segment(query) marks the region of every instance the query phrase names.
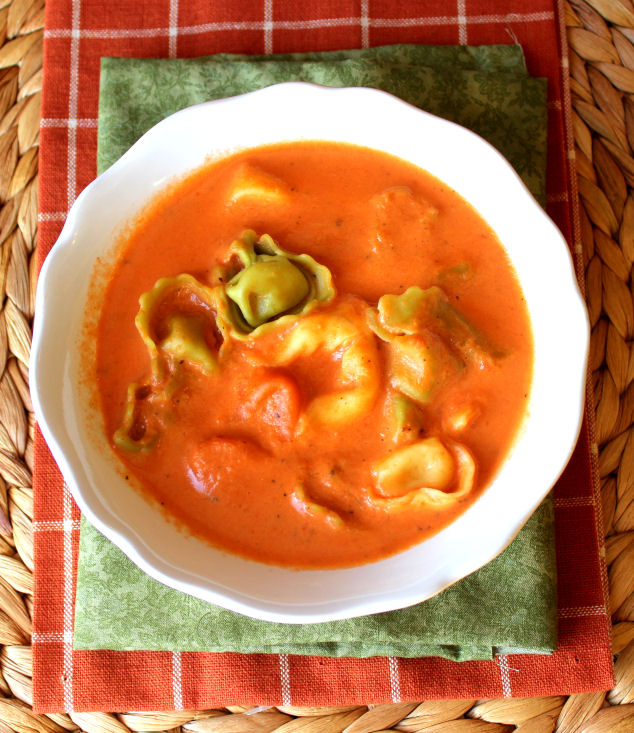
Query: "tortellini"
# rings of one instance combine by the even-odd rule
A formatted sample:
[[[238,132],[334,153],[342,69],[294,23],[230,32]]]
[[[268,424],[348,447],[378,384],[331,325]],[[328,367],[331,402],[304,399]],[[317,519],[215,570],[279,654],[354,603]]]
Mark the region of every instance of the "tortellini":
[[[160,434],[162,422],[169,413],[169,400],[180,386],[179,371],[184,362],[206,374],[214,374],[218,367],[218,344],[215,327],[215,307],[212,289],[202,284],[190,275],[182,274],[175,277],[159,279],[151,290],[141,296],[135,324],[146,346],[150,359],[151,374],[146,383],[132,383],[128,388],[125,411],[121,426],[115,432],[113,439],[117,446],[129,452],[148,451],[154,446]]]
[[[237,170],[230,184],[227,194],[227,205],[232,206],[240,203],[267,205],[284,203],[289,200],[290,192],[287,184],[259,167],[245,162]]]
[[[261,259],[238,273],[227,285],[225,290],[229,298],[236,304],[247,323],[254,329],[290,310],[306,299],[309,291],[309,283],[303,272],[289,260],[283,257],[276,256],[266,259]]]
[[[445,430],[451,433],[460,433],[469,427],[479,416],[481,412],[481,407],[476,401],[467,401],[457,404],[451,404],[446,407],[443,417],[443,426]]]
[[[339,513],[310,499],[307,495],[304,487],[300,485],[293,490],[290,497],[291,503],[296,510],[301,513],[317,519],[325,521],[332,529],[338,529],[344,526],[344,521]]]
[[[426,403],[431,400],[434,389],[439,384],[439,377],[440,367],[438,355],[433,348],[434,342],[421,336],[411,336],[395,336],[390,343],[389,368],[390,380],[395,389],[401,393],[420,403]]]
[[[384,295],[379,299],[377,309],[368,309],[368,322],[370,327],[379,338],[388,343],[388,372],[390,383],[397,392],[420,404],[426,404],[433,398],[436,387],[446,379],[448,374],[461,368],[461,363],[448,349],[446,345],[429,326],[428,314],[424,308],[426,292],[416,287],[411,287],[401,295]]]
[[[402,250],[398,245],[405,229],[408,237],[414,241],[423,242],[427,240],[439,213],[438,209],[429,202],[417,195],[407,186],[392,186],[373,196],[370,201],[370,208],[372,212],[372,235],[369,242],[370,250],[373,255],[373,264],[387,268],[402,267]]]
[[[387,294],[381,297],[376,308],[368,310],[368,322],[375,334],[387,343],[389,380],[394,392],[390,410],[393,426],[392,439],[398,447],[374,465],[373,472],[377,493],[373,498],[374,503],[391,512],[423,506],[447,506],[466,496],[475,486],[475,461],[467,448],[459,443],[434,437],[419,438],[424,429],[424,409],[431,401],[440,384],[460,373],[468,362],[482,363],[492,357],[486,342],[450,303],[441,289],[435,286],[426,290],[413,286],[400,295]],[[453,409],[444,421],[451,432],[462,432],[477,415],[477,407],[469,403]]]
[[[304,317],[288,332],[275,358],[275,364],[281,366],[289,365],[302,356],[309,356],[322,349],[331,354],[341,352],[338,381],[339,389],[317,396],[309,402],[300,421],[300,427],[307,420],[319,425],[334,426],[345,424],[367,413],[373,405],[378,393],[380,382],[380,370],[375,339],[363,321],[363,314],[351,307],[342,306],[333,312],[321,311]]]
[[[408,335],[422,335],[428,332],[436,333],[446,341],[463,361],[472,363],[481,368],[498,355],[480,332],[451,304],[441,288],[434,286],[424,289],[413,285],[400,295],[386,294],[379,299],[377,308],[369,312],[369,324],[376,334],[385,341],[392,341],[397,337]]]
[[[159,279],[151,290],[143,294],[139,300],[139,310],[135,320],[136,327],[144,341],[150,356],[152,373],[155,382],[164,379],[170,361],[186,361],[208,373],[214,372],[217,367],[217,342],[215,320],[216,301],[213,290],[188,274],[183,274]]]
[[[414,402],[399,392],[394,392],[388,406],[389,416],[392,426],[392,432],[390,436],[393,442],[398,445],[410,443],[418,439],[424,424],[422,412]]]
[[[454,442],[442,441],[436,437],[430,437],[399,448],[376,463],[373,468],[377,494],[371,499],[375,504],[390,512],[399,511],[426,505],[441,507],[455,503],[466,496],[474,487],[476,468],[474,458],[465,446]]]
[[[115,432],[113,438],[114,442],[118,447],[131,453],[150,451],[155,445],[159,437],[161,422],[153,408],[159,403],[159,409],[165,406],[164,393],[153,391],[150,386],[133,383],[128,386],[125,412],[121,426]]]
[[[407,186],[393,186],[372,197],[372,201],[377,227],[377,237],[384,240],[390,235],[393,224],[405,221],[411,226],[420,225],[424,227],[430,227],[438,217],[438,209],[429,202],[414,195],[413,191]]]
[[[267,233],[258,238],[253,230],[248,230],[230,246],[225,265],[216,269],[216,277],[220,285],[215,288],[218,301],[218,325],[223,333],[238,339],[250,339],[286,324],[312,310],[318,305],[330,302],[336,295],[330,271],[307,254],[294,254],[281,249]]]
[[[169,409],[168,400],[180,386],[179,375],[183,363],[211,377],[218,373],[220,358],[228,351],[232,338],[243,340],[257,337],[285,325],[314,309],[317,305],[331,301],[336,296],[330,271],[307,255],[289,253],[282,249],[266,233],[259,240],[253,231],[248,230],[228,248],[226,263],[216,270],[217,285],[208,286],[189,274],[160,278],[151,289],[141,295],[135,323],[150,358],[151,374],[147,384],[135,383],[129,386],[123,422],[113,438],[119,447],[129,451],[147,450],[155,444],[160,429],[147,431],[142,427],[140,393],[144,400],[162,401],[165,414]],[[353,351],[345,362],[353,362]],[[345,373],[352,372],[352,366],[346,366]]]
[[[476,471],[474,458],[466,447],[443,436],[425,436],[425,411],[439,385],[449,376],[460,372],[468,362],[491,358],[491,351],[482,337],[453,306],[440,288],[409,287],[402,295],[385,294],[374,308],[355,296],[345,295],[336,300],[331,272],[308,255],[285,252],[267,233],[259,237],[249,229],[231,244],[222,263],[215,269],[213,284],[204,284],[190,274],[161,278],[141,297],[135,322],[150,357],[150,373],[146,379],[130,384],[122,423],[112,438],[118,447],[131,453],[152,450],[160,439],[163,426],[173,415],[172,397],[182,388],[188,368],[206,379],[222,378],[223,365],[236,348],[261,377],[261,385],[251,389],[234,417],[265,426],[270,444],[291,441],[309,430],[338,430],[370,414],[380,396],[385,400],[386,433],[395,447],[371,467],[373,486],[364,500],[384,511],[397,512],[427,506],[441,508],[460,500],[473,489]],[[345,523],[339,512],[312,499],[301,482],[289,495],[290,504],[301,513],[327,523],[334,530]],[[324,392],[302,393],[299,359],[326,356],[334,367]],[[477,406],[456,404],[442,421],[449,435],[464,431],[477,415]],[[231,438],[213,438],[205,444],[205,457],[239,444]],[[208,484],[214,478],[197,453],[195,468]],[[261,438],[256,446],[269,461],[267,443]]]

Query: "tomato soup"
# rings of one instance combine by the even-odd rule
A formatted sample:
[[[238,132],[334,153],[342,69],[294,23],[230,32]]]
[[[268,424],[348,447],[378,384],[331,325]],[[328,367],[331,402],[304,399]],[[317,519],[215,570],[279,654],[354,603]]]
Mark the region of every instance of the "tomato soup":
[[[509,451],[525,417],[532,373],[533,345],[529,319],[518,280],[498,239],[473,208],[445,184],[409,163],[380,152],[346,144],[313,141],[287,143],[248,150],[208,164],[160,194],[133,223],[119,244],[97,329],[97,385],[107,433],[128,480],[186,530],[225,550],[266,563],[302,568],[348,567],[381,559],[420,542],[451,522],[485,490]]]

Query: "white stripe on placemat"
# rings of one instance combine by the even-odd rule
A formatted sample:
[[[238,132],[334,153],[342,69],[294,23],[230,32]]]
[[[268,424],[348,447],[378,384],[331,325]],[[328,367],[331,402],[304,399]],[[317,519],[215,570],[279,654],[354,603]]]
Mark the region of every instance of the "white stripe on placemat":
[[[64,520],[52,521],[37,521],[33,522],[33,530],[36,532],[54,532],[56,531],[67,532],[80,529],[80,520],[64,519]]]
[[[466,0],[457,0],[457,9],[458,31],[458,40],[460,45],[467,45],[467,23],[466,4]]]
[[[73,645],[73,633],[71,632],[61,631],[63,632],[33,632],[32,637],[32,642],[39,644],[58,644],[60,643]]]
[[[546,11],[542,13],[510,13],[506,15],[475,15],[465,16],[470,24],[485,25],[489,23],[538,23],[551,20],[556,16],[552,11]],[[372,28],[394,28],[414,26],[454,25],[457,19],[455,15],[437,15],[426,18],[374,18],[369,21]]]
[[[273,0],[264,0],[264,19],[263,23],[264,39],[264,50],[265,54],[271,54],[273,51],[273,30],[274,26],[273,17]]]
[[[378,18],[370,20],[370,26],[377,28],[387,28],[410,27],[424,26],[425,27],[435,26],[456,25],[458,18],[454,15],[449,16],[436,16],[426,17],[404,18]],[[469,22],[473,21],[470,17]]]
[[[468,19],[470,23],[484,24],[489,23],[528,22],[540,22],[553,20],[556,14],[552,11],[540,11],[542,12],[524,13],[515,13],[488,15],[484,14],[482,15],[470,16]]]
[[[79,87],[78,81],[79,75],[79,53],[81,4],[80,0],[73,0],[72,7],[70,45],[70,69],[68,119],[72,120],[77,119],[77,114]],[[68,128],[67,161],[67,203],[69,210],[75,200],[77,177],[76,169],[77,157],[77,127],[69,124]]]
[[[177,58],[178,24],[178,13],[179,5],[178,0],[170,0],[169,9],[169,18],[168,16],[169,29],[168,54],[170,58]]]
[[[569,196],[568,192],[561,192],[559,193],[548,194],[546,198],[546,203],[554,203],[569,202]]]
[[[567,29],[564,22],[559,22],[559,28],[561,55],[561,71],[560,78],[562,90],[564,128],[568,163],[568,177],[571,201],[572,234],[577,278],[582,294],[585,295],[584,261],[581,220],[576,171],[575,139],[573,127],[567,35]],[[594,414],[592,410],[588,410],[587,420],[590,445],[590,459],[593,488],[595,530],[599,554],[601,582],[606,626],[609,634],[611,630],[611,620],[608,612],[610,595],[605,554],[605,548],[603,520],[603,505],[600,492],[598,459],[599,455],[596,439]],[[587,380],[586,391],[589,406],[593,404],[591,380]],[[557,0],[559,19],[563,18],[564,12],[563,0]]]
[[[496,658],[500,672],[503,696],[504,697],[512,697],[512,692],[510,678],[508,659],[507,655],[498,655]]]
[[[292,705],[290,679],[290,672],[288,654],[279,654],[279,663],[280,679],[282,703],[285,705]]]
[[[341,17],[298,20],[273,20],[273,13],[271,13],[270,30],[310,30],[334,27],[345,27],[359,25],[359,17]],[[207,23],[180,27],[179,32],[185,35],[191,35],[230,30],[262,30],[263,23],[255,21],[238,21],[236,22],[227,22]]]
[[[517,13],[465,16],[466,21],[470,24],[500,24],[512,22],[522,23],[527,22],[541,22],[553,20],[555,16],[552,10],[534,13]],[[399,18],[378,18],[369,20],[371,27],[399,27],[422,26],[454,25],[457,20],[457,16],[433,16],[429,17]]]
[[[87,39],[151,38],[170,35],[168,26],[154,28],[108,29],[82,29],[80,38]],[[455,25],[458,19],[455,15],[403,18],[368,18],[368,28]],[[318,19],[271,21],[271,29],[298,30],[350,26],[359,24],[359,17],[335,17]],[[470,24],[499,24],[513,22],[521,23],[550,21],[554,19],[554,13],[550,11],[531,13],[518,13],[465,16],[465,20]],[[191,25],[180,27],[177,32],[182,35],[190,35],[233,30],[262,30],[263,24],[258,21],[227,21]],[[49,39],[72,37],[73,32],[69,29],[46,29],[44,36]]]
[[[104,40],[109,40],[129,38],[145,38],[169,36],[169,27],[156,27],[158,28],[110,29],[82,29],[80,38],[89,40],[93,39]],[[58,29],[46,29],[43,36],[47,39],[62,39],[72,37],[72,31],[67,28],[60,28]]]
[[[40,127],[81,127],[96,128],[98,124],[97,118],[75,118],[71,119],[67,118],[42,118],[40,122]]]
[[[40,212],[38,215],[38,222],[42,223],[51,222],[63,222],[67,217],[68,213],[65,211],[59,211],[55,212]]]
[[[556,498],[552,501],[555,508],[573,508],[584,506],[594,507],[594,501],[593,497],[584,496],[586,497],[572,497]]]
[[[363,48],[368,48],[370,44],[369,39],[369,26],[370,22],[369,17],[369,0],[362,0],[361,3],[360,16],[361,38],[361,44]]]
[[[590,616],[598,616],[606,614],[606,608],[601,605],[592,605],[594,606],[572,607],[566,607],[558,609],[558,614],[560,618],[578,618]]]
[[[106,28],[96,29],[82,29],[81,38],[88,40],[108,40],[165,37],[169,36],[169,27],[162,26],[153,28],[132,28],[110,29]],[[210,23],[179,27],[177,33],[187,35],[234,30],[262,30],[262,21],[237,21],[235,22],[224,22]],[[46,29],[44,35],[48,39],[61,39],[71,37],[71,31],[67,29]],[[336,24],[338,19],[334,19],[331,24]],[[349,21],[357,22],[355,18]]]
[[[72,642],[73,628],[74,596],[73,569],[72,501],[68,487],[64,483],[63,492],[63,520],[66,527],[63,536],[63,635],[64,639],[63,660],[63,678],[62,682],[63,688],[64,710],[72,713],[74,705],[73,677],[74,673],[73,660],[73,646]]]
[[[398,658],[393,657],[387,657],[390,682],[390,689],[392,702],[395,703],[401,702],[400,678]]]
[[[182,665],[181,652],[172,652],[172,678],[173,700],[173,705],[175,710],[183,710],[182,681]]]

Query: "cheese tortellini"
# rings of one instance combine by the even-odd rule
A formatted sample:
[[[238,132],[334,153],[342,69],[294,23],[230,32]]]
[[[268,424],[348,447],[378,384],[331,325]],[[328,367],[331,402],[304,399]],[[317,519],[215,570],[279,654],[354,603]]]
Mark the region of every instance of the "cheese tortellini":
[[[339,529],[344,526],[344,522],[340,514],[334,510],[324,505],[318,503],[309,498],[303,486],[299,485],[293,491],[290,497],[291,503],[296,510],[301,513],[328,524],[333,529]]]
[[[351,304],[345,304],[333,312],[319,311],[304,317],[288,332],[275,358],[275,365],[288,366],[302,356],[309,356],[322,349],[331,354],[341,353],[337,384],[339,389],[317,396],[309,402],[300,421],[300,428],[307,421],[324,426],[335,426],[347,423],[368,413],[376,399],[380,384],[380,370],[375,339],[365,324],[363,314]]]
[[[400,295],[386,294],[380,298],[376,309],[371,309],[368,314],[369,324],[378,337],[388,342],[393,342],[405,336],[428,337],[431,332],[449,345],[457,357],[465,363],[471,363],[480,369],[500,354],[496,352],[474,325],[469,322],[459,310],[452,305],[442,289],[436,285],[423,289],[417,286],[412,286]]]
[[[474,458],[465,446],[452,442],[442,442],[438,437],[430,437],[397,449],[376,463],[373,467],[377,495],[372,498],[373,503],[390,512],[401,511],[423,505],[436,506],[440,507],[455,503],[466,496],[473,488],[475,479],[476,469]]]

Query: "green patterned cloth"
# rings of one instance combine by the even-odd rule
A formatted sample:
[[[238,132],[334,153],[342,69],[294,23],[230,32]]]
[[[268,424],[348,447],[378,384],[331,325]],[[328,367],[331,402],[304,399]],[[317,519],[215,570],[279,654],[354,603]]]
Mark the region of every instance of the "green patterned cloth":
[[[74,644],[79,649],[271,652],[360,657],[382,655],[409,657],[437,655],[456,660],[491,658],[493,654],[520,651],[548,654],[556,648],[557,612],[552,502],[547,498],[509,548],[488,565],[425,603],[398,611],[342,621],[297,626],[262,622],[240,616],[163,586],[138,570],[122,553],[83,519],[79,551]],[[461,47],[391,46],[376,49],[285,56],[243,57],[222,55],[200,59],[103,59],[100,92],[98,165],[100,172],[113,163],[145,131],[165,116],[191,104],[246,92],[281,81],[301,80],[336,86],[370,86],[388,91],[429,111],[462,124],[484,136],[507,157],[538,199],[543,202],[546,154],[546,80],[529,78],[520,46]]]

